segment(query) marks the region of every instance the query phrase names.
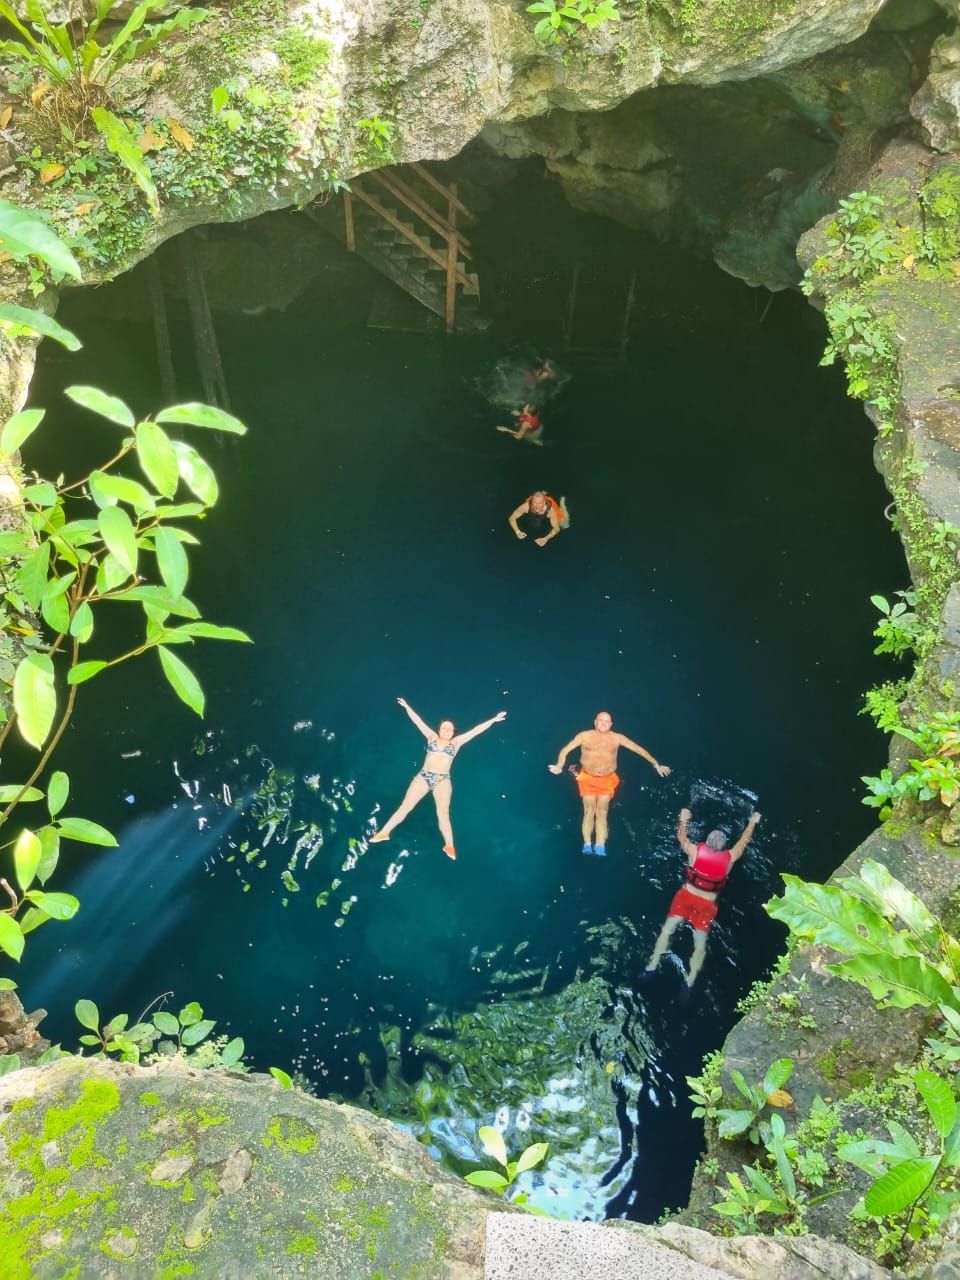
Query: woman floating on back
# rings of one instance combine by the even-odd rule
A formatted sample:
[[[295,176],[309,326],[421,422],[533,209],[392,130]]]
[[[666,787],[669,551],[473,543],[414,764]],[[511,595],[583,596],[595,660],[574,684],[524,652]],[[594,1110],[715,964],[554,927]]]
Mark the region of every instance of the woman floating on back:
[[[444,720],[435,731],[426,724],[402,697],[396,700],[427,740],[427,750],[422,768],[410,783],[401,805],[378,832],[371,837],[370,844],[388,840],[394,828],[399,825],[428,793],[432,793],[436,810],[438,825],[444,840],[443,851],[451,860],[457,857],[450,819],[450,806],[452,795],[452,783],[450,775],[453,759],[464,744],[507,717],[506,711],[498,712],[495,716],[464,733],[457,735],[452,721]]]

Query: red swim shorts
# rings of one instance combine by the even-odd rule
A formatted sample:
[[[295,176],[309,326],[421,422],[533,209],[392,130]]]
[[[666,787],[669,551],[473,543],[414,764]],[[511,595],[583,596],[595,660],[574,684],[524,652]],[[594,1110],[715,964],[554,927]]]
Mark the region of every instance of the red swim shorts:
[[[669,916],[678,916],[688,921],[696,931],[708,932],[717,915],[718,907],[717,901],[704,898],[692,893],[684,886],[676,894],[672,901],[668,912]]]
[[[580,797],[613,797],[620,780],[616,772],[601,776],[593,775],[581,768],[577,775],[577,781]]]

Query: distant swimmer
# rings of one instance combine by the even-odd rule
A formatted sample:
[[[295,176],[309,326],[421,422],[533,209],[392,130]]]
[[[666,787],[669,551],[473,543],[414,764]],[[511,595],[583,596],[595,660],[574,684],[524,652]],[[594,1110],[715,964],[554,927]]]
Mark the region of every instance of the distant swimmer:
[[[401,805],[378,832],[371,837],[370,844],[388,840],[393,829],[400,824],[428,793],[432,793],[436,809],[438,825],[444,840],[443,852],[452,860],[457,857],[450,819],[450,806],[452,795],[452,782],[450,776],[453,759],[463,745],[506,718],[507,711],[500,711],[492,718],[459,735],[455,731],[455,726],[451,720],[442,721],[435,732],[426,724],[402,697],[396,700],[427,740],[427,750],[422,769],[411,781]]]
[[[561,531],[570,528],[570,520],[565,498],[561,497],[558,501],[544,491],[536,491],[510,514],[508,522],[516,537],[521,540],[531,536],[537,546],[543,547]],[[519,524],[523,520],[523,529]]]
[[[494,367],[479,377],[475,384],[481,395],[492,404],[505,409],[513,409],[525,401],[531,401],[540,407],[554,397],[570,379],[570,374],[550,358],[508,356],[498,361]]]
[[[726,849],[727,833],[721,830],[712,830],[703,842],[695,844],[688,837],[688,824],[692,818],[691,810],[685,808],[680,811],[677,839],[687,859],[686,882],[673,898],[666,919],[646,968],[648,973],[656,970],[675,930],[686,920],[693,930],[693,948],[686,980],[688,986],[692,987],[704,962],[708,933],[717,915],[717,901],[720,891],[725,887],[730,869],[743,855],[761,816],[758,812],[753,812],[739,839],[730,849]]]
[[[561,750],[556,763],[547,766],[555,775],[562,772],[568,754],[576,748],[580,748],[580,767],[575,772],[579,793],[583,801],[583,854],[606,856],[609,805],[620,780],[616,771],[619,747],[623,747],[645,758],[662,778],[670,775],[670,768],[657,762],[646,749],[625,736],[612,730],[612,717],[605,711],[596,716],[593,729],[582,731]]]
[[[543,427],[539,413],[535,405],[530,402],[526,402],[521,410],[514,410],[513,414],[517,419],[517,430],[501,425],[497,426],[496,430],[510,435],[519,440],[524,440],[531,444],[542,445]]]

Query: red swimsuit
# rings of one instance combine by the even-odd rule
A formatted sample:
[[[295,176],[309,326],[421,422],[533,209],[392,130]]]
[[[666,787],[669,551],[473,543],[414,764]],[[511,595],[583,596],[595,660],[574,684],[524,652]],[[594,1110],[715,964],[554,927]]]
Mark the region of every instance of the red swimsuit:
[[[687,882],[696,888],[718,894],[726,884],[732,855],[729,850],[716,851],[703,843],[699,843],[694,863],[686,868]],[[707,932],[716,918],[718,907],[717,900],[701,897],[684,886],[676,893],[667,915],[680,917],[687,920],[695,930]]]

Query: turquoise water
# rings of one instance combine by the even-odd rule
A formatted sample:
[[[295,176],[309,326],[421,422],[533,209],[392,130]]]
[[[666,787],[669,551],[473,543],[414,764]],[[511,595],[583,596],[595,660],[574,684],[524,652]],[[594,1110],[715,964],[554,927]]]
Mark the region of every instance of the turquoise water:
[[[188,655],[209,696],[203,724],[175,701],[151,659],[88,685],[60,756],[86,814],[119,832],[119,851],[73,850],[59,882],[83,900],[77,920],[35,933],[21,977],[28,1002],[49,1007],[48,1033],[73,1043],[72,1004],[79,995],[133,1015],[161,992],[199,1001],[222,1028],[244,1036],[254,1064],[297,1070],[319,1094],[367,1103],[407,1125],[458,1172],[478,1164],[475,1127],[498,1119],[511,1149],[550,1140],[547,1170],[526,1180],[539,1205],[566,1216],[651,1218],[684,1200],[701,1139],[682,1084],[735,1019],[734,1004],[777,955],[782,932],[761,910],[783,870],[824,876],[871,827],[857,778],[880,767],[885,743],[857,712],[863,689],[886,674],[872,654],[870,594],[905,584],[903,557],[881,514],[887,497],[870,463],[871,429],[833,370],[818,370],[821,323],[799,298],[777,296],[767,317],[751,291],[703,266],[568,210],[546,189],[528,219],[489,216],[475,236],[493,328],[478,339],[376,331],[363,327],[370,278],[358,263],[332,285],[315,284],[286,314],[216,317],[233,408],[251,432],[209,448],[223,491],[194,556],[190,593],[210,619],[247,629],[255,647],[206,644]],[[740,824],[756,800],[764,822],[724,896],[702,976],[688,1000],[669,960],[653,983],[638,980],[682,871],[674,834],[677,809],[689,802],[703,821]],[[81,298],[62,310],[87,343],[79,358],[44,352],[33,400],[52,406],[71,381],[104,384],[144,413],[160,403],[148,320],[104,320]],[[576,789],[545,766],[600,709],[675,771],[666,781],[626,754],[606,861],[581,857]],[[371,818],[392,811],[421,760],[421,739],[394,701],[401,694],[433,725],[449,715],[462,729],[505,708],[509,718],[463,749],[454,766],[453,818],[460,860],[446,860],[427,800],[386,845],[366,847]],[[540,450],[509,441],[473,386],[519,339],[558,356],[574,376],[545,417],[547,444]],[[627,255],[639,274],[628,362],[595,365],[559,348],[559,326],[573,254],[588,258],[579,324],[598,339],[618,326]],[[505,519],[539,485],[568,497],[574,528],[544,549],[514,540]],[[58,415],[58,437],[27,460],[67,470],[110,445],[110,431],[69,407]],[[193,393],[185,316],[174,310],[184,397]]]

